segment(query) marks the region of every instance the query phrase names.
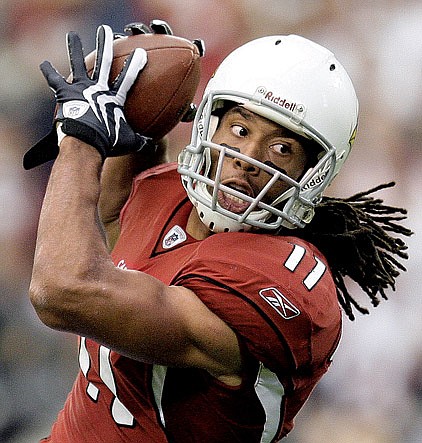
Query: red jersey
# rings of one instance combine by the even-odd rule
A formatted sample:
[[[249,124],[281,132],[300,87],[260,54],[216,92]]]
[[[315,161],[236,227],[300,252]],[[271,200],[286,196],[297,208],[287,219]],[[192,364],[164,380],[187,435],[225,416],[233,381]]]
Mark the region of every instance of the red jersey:
[[[333,280],[324,257],[315,247],[297,238],[259,233],[219,233],[197,242],[184,231],[192,206],[183,188],[175,164],[160,166],[145,172],[136,178],[131,195],[121,214],[121,234],[112,255],[116,266],[145,272],[170,285],[180,285],[190,288],[206,306],[228,324],[238,336],[245,367],[242,384],[237,387],[224,385],[203,370],[191,368],[183,369],[147,364],[130,359],[85,338],[81,338],[79,356],[81,371],[48,440],[55,443],[97,442],[106,443],[126,442],[149,443],[272,443],[284,437],[293,428],[293,419],[308,397],[318,381],[327,370],[341,334],[341,315]]]

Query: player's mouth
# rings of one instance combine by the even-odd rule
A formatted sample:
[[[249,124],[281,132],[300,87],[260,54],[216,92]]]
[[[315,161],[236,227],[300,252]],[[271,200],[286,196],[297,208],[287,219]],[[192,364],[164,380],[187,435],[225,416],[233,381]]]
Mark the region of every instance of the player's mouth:
[[[218,193],[218,201],[219,205],[225,209],[238,214],[245,212],[251,203],[230,193],[219,190]],[[254,197],[254,192],[251,186],[247,182],[243,181],[230,179],[222,182],[223,185],[237,191],[250,197]]]

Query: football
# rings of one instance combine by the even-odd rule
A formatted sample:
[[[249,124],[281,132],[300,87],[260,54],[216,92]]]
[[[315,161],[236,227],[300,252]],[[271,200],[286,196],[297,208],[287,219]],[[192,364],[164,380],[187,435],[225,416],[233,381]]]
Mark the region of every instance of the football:
[[[183,38],[165,34],[138,34],[116,38],[113,43],[114,56],[109,79],[111,83],[119,74],[128,55],[136,48],[143,48],[147,53],[148,61],[128,93],[124,110],[127,121],[136,132],[154,139],[160,139],[174,128],[181,120],[189,109],[197,89],[200,78],[200,51],[195,43]],[[86,57],[85,61],[88,73],[92,72],[95,60],[95,50]]]

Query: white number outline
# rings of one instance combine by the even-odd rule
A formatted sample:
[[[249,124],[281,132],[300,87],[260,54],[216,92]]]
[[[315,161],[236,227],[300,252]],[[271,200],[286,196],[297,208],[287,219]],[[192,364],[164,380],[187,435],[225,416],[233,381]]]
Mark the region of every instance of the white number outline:
[[[313,257],[316,263],[315,265],[307,275],[303,281],[304,286],[310,291],[313,289],[323,276],[326,270],[326,265],[317,257],[314,254]],[[292,272],[294,272],[304,258],[306,252],[305,248],[297,244],[293,244],[293,249],[284,264],[285,267]]]
[[[114,396],[111,405],[111,414],[114,421],[121,426],[133,427],[135,423],[135,418],[121,401],[118,397],[116,385],[110,359],[111,350],[102,345],[99,348],[99,375],[101,379]],[[88,380],[87,375],[91,367],[91,358],[86,346],[86,337],[80,337],[79,358],[79,365],[83,374],[88,381],[88,385],[86,391],[88,396],[95,402],[97,402],[101,390]]]

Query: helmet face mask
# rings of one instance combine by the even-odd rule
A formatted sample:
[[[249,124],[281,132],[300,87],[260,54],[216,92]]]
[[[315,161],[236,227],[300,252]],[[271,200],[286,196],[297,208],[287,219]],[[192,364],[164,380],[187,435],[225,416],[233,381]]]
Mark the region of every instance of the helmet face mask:
[[[291,228],[302,227],[312,219],[314,207],[341,167],[349,153],[357,122],[357,100],[352,83],[343,68],[329,51],[310,41],[296,36],[273,36],[255,40],[237,49],[223,61],[206,88],[203,99],[198,109],[193,129],[191,142],[179,156],[179,172],[187,192],[201,219],[209,229],[215,232],[257,229],[275,230],[283,226]],[[319,150],[318,159],[295,181],[282,170],[244,155],[228,146],[214,143],[212,139],[219,122],[221,109],[228,101],[237,104],[258,115],[278,124],[311,141]],[[259,168],[269,178],[258,195],[251,196],[241,190],[221,184],[221,171],[226,158],[235,158]],[[228,193],[244,203],[242,212],[226,209],[218,203],[218,192]],[[283,190],[276,198],[268,199],[268,192],[276,183],[280,188],[280,181],[284,183]]]

